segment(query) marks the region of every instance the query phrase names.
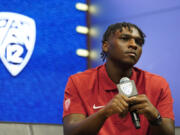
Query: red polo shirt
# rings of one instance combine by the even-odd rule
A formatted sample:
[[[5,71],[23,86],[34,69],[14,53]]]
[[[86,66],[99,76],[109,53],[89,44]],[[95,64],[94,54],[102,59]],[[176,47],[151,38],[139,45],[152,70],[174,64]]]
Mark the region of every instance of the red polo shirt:
[[[116,85],[113,81],[109,78],[104,65],[102,65],[96,68],[90,69],[85,71],[71,76],[69,79],[65,89],[64,108],[63,117],[70,114],[79,113],[88,116],[96,112],[109,102],[118,92]],[[164,117],[169,118],[174,120],[173,107],[172,109],[173,104],[173,100],[171,94],[169,86],[165,79],[161,77],[139,69],[137,68],[133,68],[133,73],[130,79],[135,81],[136,86],[139,94],[146,94],[146,95],[153,105],[157,108],[163,118]],[[149,124],[146,118],[142,115],[140,115],[140,120],[141,128],[136,130],[132,122],[129,112],[125,118],[121,118],[116,114],[111,116],[106,120],[104,124],[100,130],[98,135],[145,135],[150,134],[149,128]]]

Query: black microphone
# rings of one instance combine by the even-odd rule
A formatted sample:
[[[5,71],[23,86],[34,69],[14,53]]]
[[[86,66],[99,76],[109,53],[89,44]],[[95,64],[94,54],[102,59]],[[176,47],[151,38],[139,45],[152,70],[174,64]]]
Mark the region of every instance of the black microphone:
[[[130,78],[124,77],[120,79],[120,83],[116,85],[118,86],[117,87],[119,92],[120,93],[127,96],[127,97],[131,97],[136,95],[138,94],[134,81],[129,79]],[[133,111],[131,112],[130,112],[132,120],[134,124],[136,129],[139,129],[140,127],[140,120],[139,115],[135,112],[137,111]]]

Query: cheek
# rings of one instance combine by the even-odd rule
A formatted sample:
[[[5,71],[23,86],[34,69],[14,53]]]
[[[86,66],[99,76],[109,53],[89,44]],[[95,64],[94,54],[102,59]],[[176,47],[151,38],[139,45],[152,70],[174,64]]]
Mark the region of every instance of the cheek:
[[[114,55],[116,55],[116,57],[123,55],[123,49],[121,47],[117,46],[113,48],[112,49],[111,54]]]
[[[138,54],[138,59],[139,59],[142,53],[142,49],[139,49]]]
[[[121,48],[120,48],[116,46],[117,47],[113,46],[109,49],[108,53],[109,57],[110,57],[114,59],[119,59],[119,56],[121,59],[122,55],[121,57],[122,54],[122,52]]]
[[[111,46],[111,49],[115,52],[123,52],[123,50],[124,50],[126,45],[122,45],[121,43],[117,42],[115,42],[114,45]]]

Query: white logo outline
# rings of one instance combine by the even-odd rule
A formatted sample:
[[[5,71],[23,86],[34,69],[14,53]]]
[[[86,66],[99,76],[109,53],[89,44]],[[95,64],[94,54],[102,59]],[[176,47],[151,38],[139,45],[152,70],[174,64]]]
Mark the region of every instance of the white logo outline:
[[[132,82],[124,82],[126,83],[122,83],[120,86],[121,89],[125,95],[130,96],[133,91],[133,87],[131,83]]]
[[[1,29],[0,38],[0,57],[2,62],[6,68],[12,76],[16,76],[22,71],[29,61],[33,52],[35,44],[36,34],[36,27],[35,22],[33,19],[23,15],[11,12],[0,12],[0,31]],[[22,57],[22,54],[24,58],[20,58]]]
[[[65,100],[65,109],[68,110],[69,110],[69,109],[71,102],[70,98],[69,98]]]
[[[96,106],[94,103],[93,108],[94,110],[104,108],[106,106]]]

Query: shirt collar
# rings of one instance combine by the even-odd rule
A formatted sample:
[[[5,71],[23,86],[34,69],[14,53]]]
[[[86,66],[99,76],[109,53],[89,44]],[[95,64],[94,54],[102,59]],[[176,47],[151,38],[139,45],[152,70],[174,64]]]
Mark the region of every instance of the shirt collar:
[[[104,90],[109,90],[107,91],[112,90],[116,90],[117,88],[116,84],[110,79],[106,71],[106,69],[105,64],[103,65],[102,66],[99,70],[99,80],[100,88]]]
[[[101,89],[108,91],[117,90],[117,86],[116,85],[109,77],[106,70],[105,64],[101,66],[100,65],[99,72],[99,84],[101,85],[99,85]],[[134,74],[136,74],[134,70],[134,67],[133,70],[132,75],[130,79],[136,81],[136,75]]]

